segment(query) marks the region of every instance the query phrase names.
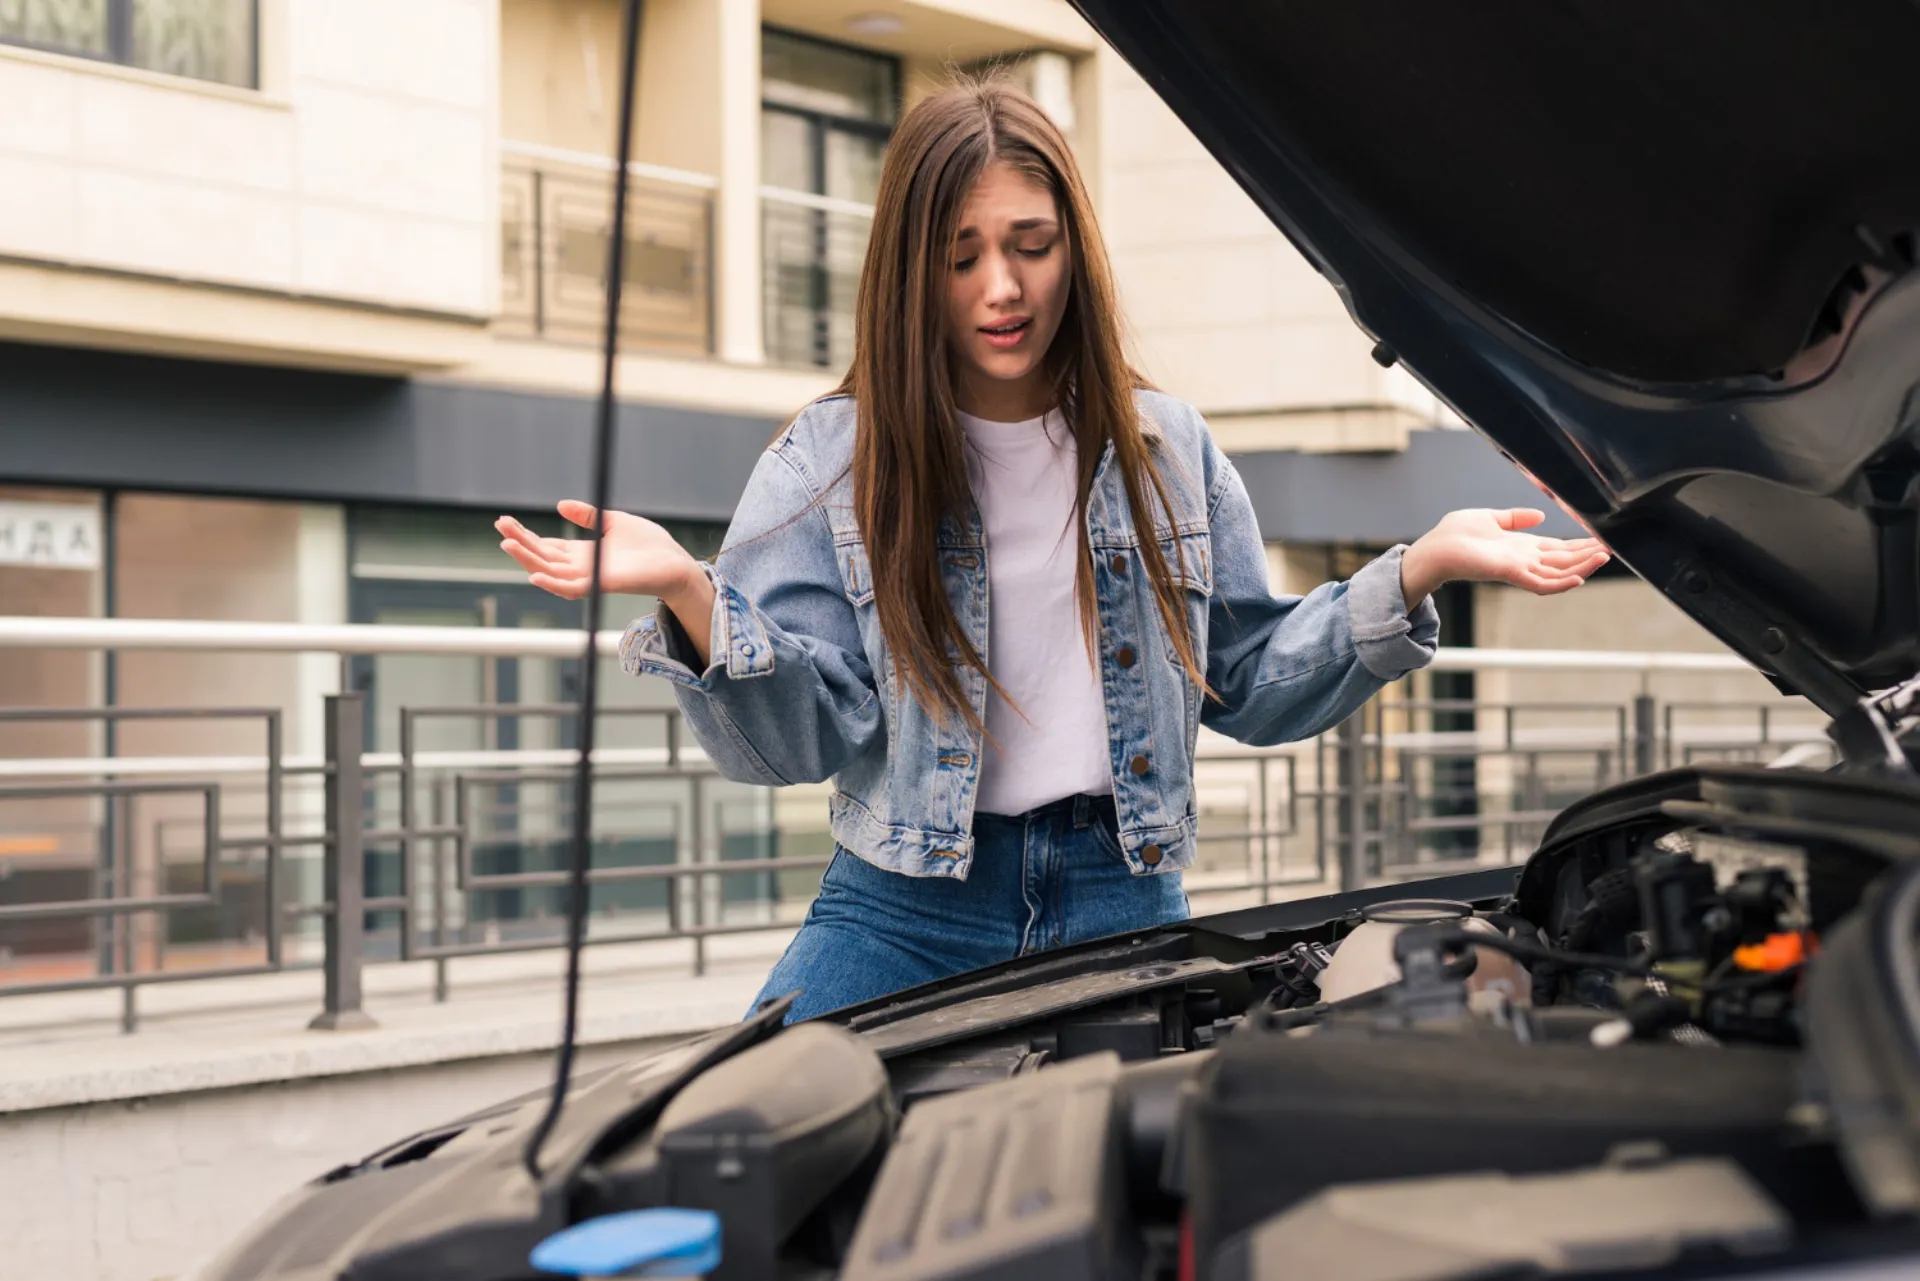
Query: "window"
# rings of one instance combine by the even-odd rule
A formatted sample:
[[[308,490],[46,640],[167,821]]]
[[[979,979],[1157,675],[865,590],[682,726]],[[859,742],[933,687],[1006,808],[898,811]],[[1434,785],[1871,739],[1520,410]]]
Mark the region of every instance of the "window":
[[[112,62],[165,74],[249,88],[257,86],[257,0],[0,0],[0,42]]]
[[[900,65],[895,58],[770,28],[763,32],[762,183],[778,192],[767,199],[764,215],[768,353],[777,362],[842,367],[851,357],[854,296],[872,218],[866,211],[876,195],[882,154],[899,111]]]

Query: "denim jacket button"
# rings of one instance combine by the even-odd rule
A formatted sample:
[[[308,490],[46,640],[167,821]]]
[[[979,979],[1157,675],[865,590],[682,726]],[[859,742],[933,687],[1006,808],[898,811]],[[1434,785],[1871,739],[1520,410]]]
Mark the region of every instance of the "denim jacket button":
[[[1148,759],[1145,755],[1137,755],[1131,759],[1130,767],[1131,771],[1135,776],[1143,776],[1148,773],[1150,766]]]
[[[1115,658],[1119,666],[1124,669],[1131,668],[1136,660],[1135,650],[1128,646],[1122,646],[1116,653]]]
[[[1111,557],[1110,564],[1111,571],[1117,575],[1124,575],[1127,570],[1127,558],[1122,554],[1116,554]]]
[[[1147,866],[1156,866],[1163,860],[1163,851],[1159,845],[1148,845],[1142,850],[1141,859]]]

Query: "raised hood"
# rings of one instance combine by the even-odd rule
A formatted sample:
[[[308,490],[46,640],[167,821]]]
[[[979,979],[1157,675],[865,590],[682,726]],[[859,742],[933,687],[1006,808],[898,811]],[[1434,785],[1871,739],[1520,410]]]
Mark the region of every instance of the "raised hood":
[[[1753,0],[1715,4],[1649,0],[1073,0],[1337,288],[1368,333],[1607,541],[1623,561],[1746,659],[1833,713],[1920,670],[1920,273],[1915,272],[1920,206],[1920,5],[1916,0]]]

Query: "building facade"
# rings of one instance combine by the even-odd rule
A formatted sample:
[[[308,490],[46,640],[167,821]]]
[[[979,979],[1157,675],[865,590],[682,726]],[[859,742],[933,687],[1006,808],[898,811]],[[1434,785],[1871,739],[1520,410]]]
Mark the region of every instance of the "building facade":
[[[0,614],[527,627],[572,626],[578,612],[529,588],[498,552],[490,521],[501,510],[556,529],[552,501],[586,491],[620,71],[618,0],[0,0],[0,378]],[[1279,588],[1304,591],[1458,506],[1535,502],[1525,483],[1406,372],[1378,367],[1335,295],[1133,73],[1059,0],[647,0],[640,39],[615,491],[619,505],[667,522],[696,550],[715,546],[756,456],[790,413],[834,384],[850,352],[852,301],[882,153],[898,114],[956,68],[996,67],[1020,80],[1069,132],[1095,193],[1146,373],[1201,408],[1249,481]],[[321,697],[348,684],[371,695],[370,747],[393,747],[401,705],[558,701],[579,674],[556,661],[10,651],[0,667],[0,705],[268,706],[284,709],[289,752],[319,751]],[[1449,643],[1703,649],[1711,644],[1635,580],[1619,577],[1553,603],[1482,588],[1448,593]],[[0,726],[0,758],[237,751],[231,726]],[[42,810],[0,821],[0,855],[56,875],[95,818]],[[472,722],[435,727],[429,747],[537,747],[559,727]],[[1484,677],[1479,698],[1550,698],[1556,686]],[[609,696],[634,710],[667,703],[653,684],[614,680]],[[767,798],[742,792],[742,833],[764,829]],[[1712,697],[1758,698],[1758,682],[1716,677]],[[646,822],[635,819],[627,855],[648,858]],[[502,848],[539,803],[520,796]],[[1472,697],[1471,677],[1427,692]]]

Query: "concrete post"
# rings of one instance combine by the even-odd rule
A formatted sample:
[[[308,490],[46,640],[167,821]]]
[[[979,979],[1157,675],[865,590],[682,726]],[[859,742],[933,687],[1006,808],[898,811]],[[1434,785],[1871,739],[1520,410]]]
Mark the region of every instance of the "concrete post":
[[[1344,892],[1363,888],[1366,882],[1367,864],[1366,801],[1366,750],[1364,736],[1365,706],[1357,710],[1338,727],[1337,738],[1339,751],[1340,795],[1343,835],[1341,844],[1340,889]]]
[[[365,785],[361,757],[364,740],[364,694],[353,692],[326,697],[325,744],[327,771],[325,793],[327,842],[324,859],[324,889],[330,909],[325,919],[324,1008],[308,1025],[315,1030],[353,1030],[375,1026],[374,1020],[362,1010],[361,970],[364,951],[364,823]]]
[[[1657,740],[1655,699],[1647,693],[1636,694],[1633,705],[1633,754],[1632,765],[1634,776],[1642,776],[1653,772],[1659,767],[1656,758],[1656,744]]]

